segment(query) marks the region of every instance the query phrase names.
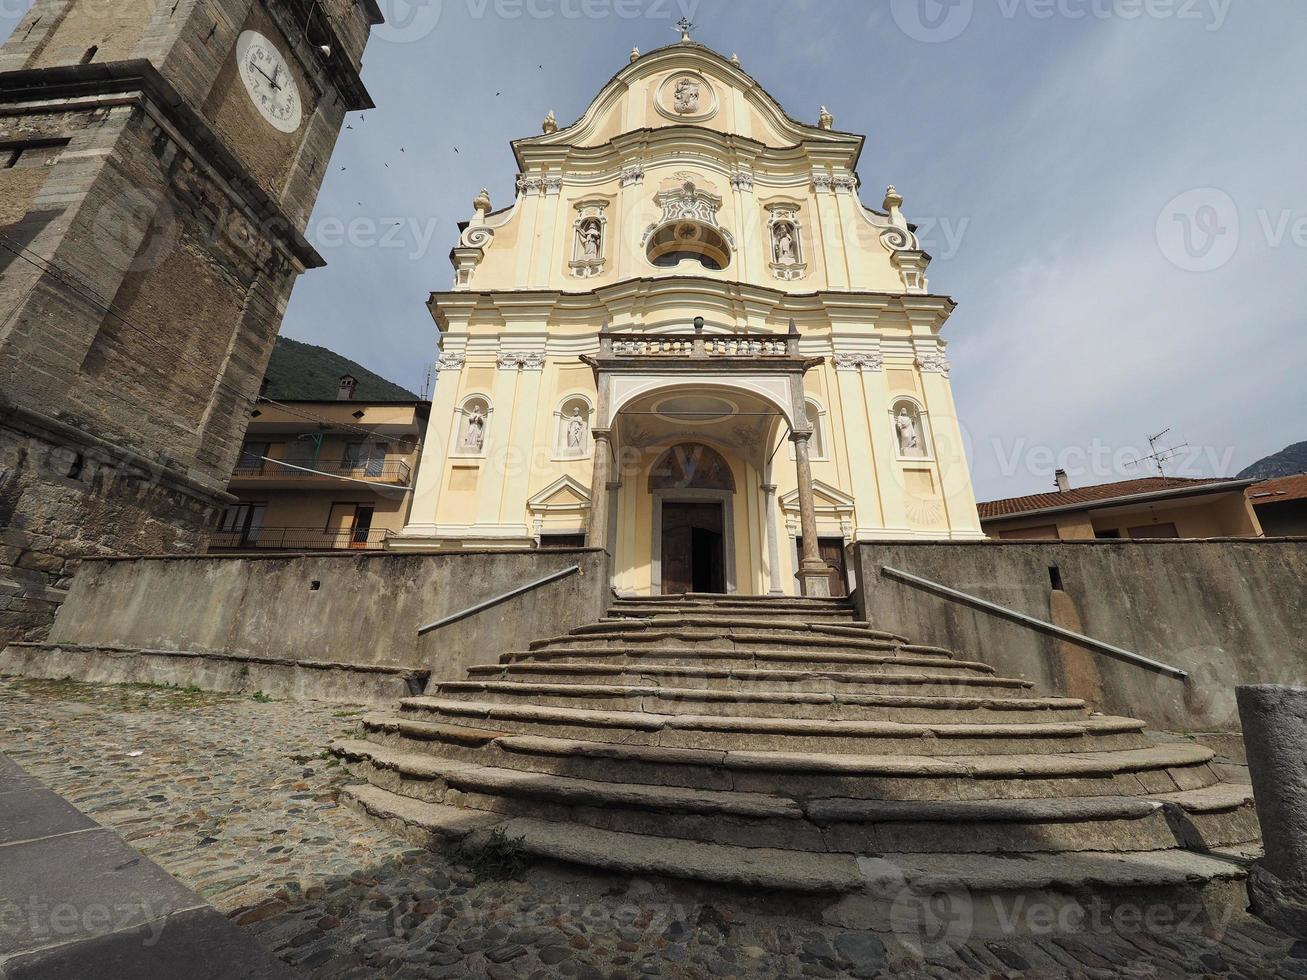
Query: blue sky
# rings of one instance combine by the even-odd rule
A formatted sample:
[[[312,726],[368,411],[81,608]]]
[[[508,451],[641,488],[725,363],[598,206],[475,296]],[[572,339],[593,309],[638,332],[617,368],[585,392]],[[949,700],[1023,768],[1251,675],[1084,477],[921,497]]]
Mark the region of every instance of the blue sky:
[[[696,39],[741,61],[796,119],[815,120],[819,105],[828,104],[839,128],[869,136],[860,171],[864,202],[878,207],[886,184],[895,183],[934,256],[930,287],[961,304],[947,326],[954,386],[980,499],[1051,489],[1053,467],[1065,464],[1078,486],[1144,473],[1123,465],[1160,429],[1196,448],[1171,466],[1180,475],[1228,474],[1307,435],[1307,332],[1307,6],[1299,0],[541,0],[445,0],[414,9],[403,0],[381,0],[393,23],[376,34],[367,52],[364,76],[379,109],[352,118],[338,145],[309,233],[330,264],[298,284],[282,329],[289,336],[329,347],[414,390],[421,388],[437,337],[424,298],[452,281],[447,253],[478,189],[488,187],[497,208],[511,202],[515,170],[508,141],[535,132],[550,108],[564,125],[576,118],[636,45],[645,51],[676,40],[672,24],[686,11],[697,24]]]

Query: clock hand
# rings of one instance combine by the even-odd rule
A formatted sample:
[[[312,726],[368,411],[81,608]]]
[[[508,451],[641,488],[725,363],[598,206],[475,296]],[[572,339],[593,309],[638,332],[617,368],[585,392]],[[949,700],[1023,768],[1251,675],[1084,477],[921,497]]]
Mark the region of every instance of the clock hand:
[[[269,76],[265,71],[256,64],[251,63],[251,66],[268,80],[275,90],[280,90],[280,87],[273,76]]]

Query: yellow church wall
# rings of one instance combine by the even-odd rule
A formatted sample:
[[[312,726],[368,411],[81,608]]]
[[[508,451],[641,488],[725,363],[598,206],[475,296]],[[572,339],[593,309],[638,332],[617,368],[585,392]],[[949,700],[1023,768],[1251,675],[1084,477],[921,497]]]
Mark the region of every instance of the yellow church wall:
[[[585,526],[593,471],[594,457],[559,451],[559,412],[566,399],[583,395],[592,410],[599,406],[594,372],[581,358],[598,353],[600,329],[629,333],[685,332],[702,316],[705,334],[784,335],[794,320],[802,355],[813,359],[803,387],[819,408],[821,451],[812,458],[820,537],[868,540],[883,537],[981,538],[940,333],[953,301],[928,292],[922,253],[891,187],[879,209],[862,204],[856,171],[863,138],[788,117],[753,79],[713,52],[691,43],[651,52],[622,69],[576,123],[513,143],[521,171],[512,206],[496,212],[482,195],[453,254],[455,285],[431,296],[430,309],[440,330],[442,364],[408,526],[395,547],[531,546],[542,533],[579,533]],[[732,526],[737,590],[794,592],[797,474],[786,428],[773,439],[766,473],[721,443],[736,481]],[[613,516],[614,586],[624,592],[652,589],[653,505],[645,474],[622,473]],[[647,259],[645,238],[688,220],[728,240],[731,261],[721,270],[688,260],[667,268]],[[929,452],[922,458],[901,459],[891,410],[904,395],[920,410]],[[458,445],[463,406],[472,395],[488,402],[484,452],[471,459]],[[714,109],[678,114],[667,100],[678,78],[694,71],[710,87]],[[777,209],[796,228],[797,262],[780,262],[786,245],[768,226]],[[576,227],[588,217],[601,223],[599,259],[586,259]],[[777,569],[770,568],[768,528],[776,535]],[[768,512],[763,482],[775,486],[775,505]],[[672,219],[665,224],[659,193],[665,194]],[[715,446],[710,425],[701,440]],[[708,363],[700,388],[713,380]]]
[[[883,229],[871,224],[853,192],[817,191],[810,185],[811,163],[787,163],[765,177],[755,172],[753,190],[733,189],[731,165],[696,157],[645,162],[642,182],[623,188],[615,175],[577,173],[585,182],[577,186],[564,184],[557,193],[534,193],[520,189],[515,208],[493,219],[495,236],[468,284],[474,289],[521,288],[580,291],[633,278],[668,278],[687,274],[685,263],[668,269],[652,265],[646,257],[641,237],[647,228],[660,223],[661,213],[654,199],[662,184],[684,174],[724,200],[719,215],[735,242],[729,265],[721,271],[694,266],[693,275],[725,282],[748,280],[765,282],[773,288],[795,294],[827,289],[904,290],[904,281],[876,236]],[[797,204],[798,238],[808,271],[791,282],[772,277],[766,227],[769,204]],[[572,273],[574,225],[579,215],[577,204],[597,200],[607,202],[603,272],[583,279]],[[764,180],[784,186],[767,187]]]

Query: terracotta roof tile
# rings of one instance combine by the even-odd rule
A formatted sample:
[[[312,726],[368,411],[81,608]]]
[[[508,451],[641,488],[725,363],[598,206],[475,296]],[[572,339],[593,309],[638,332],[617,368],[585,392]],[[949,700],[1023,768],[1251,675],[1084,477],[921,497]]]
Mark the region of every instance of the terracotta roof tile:
[[[1072,489],[1062,492],[1056,491],[978,503],[979,513],[982,520],[1011,516],[1058,507],[1086,504],[1123,497],[1210,484],[1215,487],[1230,481],[1215,479],[1196,479],[1158,476]]]
[[[1256,484],[1248,489],[1248,497],[1255,506],[1265,504],[1307,499],[1307,473],[1269,480]]]

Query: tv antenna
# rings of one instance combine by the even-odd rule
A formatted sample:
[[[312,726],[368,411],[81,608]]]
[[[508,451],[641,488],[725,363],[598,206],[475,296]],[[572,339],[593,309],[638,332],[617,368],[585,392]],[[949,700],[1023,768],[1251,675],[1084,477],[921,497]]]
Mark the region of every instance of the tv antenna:
[[[1186,443],[1179,446],[1167,447],[1161,447],[1159,443],[1173,430],[1169,427],[1163,431],[1148,437],[1148,441],[1152,450],[1150,455],[1131,461],[1127,465],[1136,466],[1141,465],[1146,461],[1151,462],[1156,468],[1159,475],[1166,476],[1166,464],[1183,453],[1190,446]]]

